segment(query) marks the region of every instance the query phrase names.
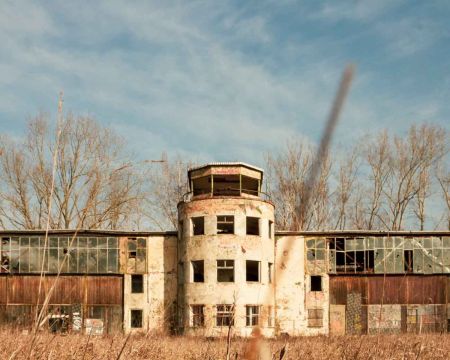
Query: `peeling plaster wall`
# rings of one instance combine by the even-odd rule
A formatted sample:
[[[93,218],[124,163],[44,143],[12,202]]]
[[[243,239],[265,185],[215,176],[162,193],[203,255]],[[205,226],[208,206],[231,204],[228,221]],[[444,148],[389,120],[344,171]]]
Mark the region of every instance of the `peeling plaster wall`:
[[[281,333],[286,333],[290,335],[301,335],[306,333],[307,320],[305,310],[305,290],[304,286],[305,282],[304,243],[304,238],[301,236],[282,236],[276,238],[276,261],[275,272],[276,294],[276,314],[277,330]]]
[[[183,222],[183,236],[180,240],[179,249],[179,263],[183,270],[183,278],[179,280],[178,295],[180,310],[180,327],[184,328],[184,333],[210,336],[221,335],[226,335],[228,328],[216,326],[216,304],[235,304],[235,315],[234,334],[246,336],[250,334],[252,327],[246,327],[246,305],[262,305],[261,310],[260,321],[264,335],[273,335],[274,328],[268,326],[267,308],[274,305],[274,284],[269,282],[268,263],[274,263],[274,239],[269,236],[269,220],[274,222],[274,208],[272,204],[258,199],[241,198],[215,198],[196,200],[179,204],[179,220]],[[235,260],[234,282],[229,283],[217,282],[217,270],[216,261],[224,259]],[[217,234],[216,219],[218,215],[234,215],[234,234]],[[205,327],[197,329],[191,327],[190,305],[204,305]],[[260,261],[260,282],[251,283],[246,281],[246,260],[253,260]],[[204,283],[192,283],[192,270],[190,262],[196,260],[204,260]],[[205,235],[192,236],[192,226],[190,217],[204,216]],[[246,235],[246,216],[259,217],[259,222],[260,235]]]
[[[149,236],[147,239],[147,273],[143,274],[144,286],[144,292],[137,294],[131,293],[131,274],[128,273],[124,275],[124,326],[125,332],[131,331],[131,320],[130,318],[132,309],[139,309],[143,310],[142,329],[136,329],[136,331],[145,331],[166,332],[170,330],[174,321],[177,292],[177,270],[176,266],[177,252],[177,240],[176,236]]]

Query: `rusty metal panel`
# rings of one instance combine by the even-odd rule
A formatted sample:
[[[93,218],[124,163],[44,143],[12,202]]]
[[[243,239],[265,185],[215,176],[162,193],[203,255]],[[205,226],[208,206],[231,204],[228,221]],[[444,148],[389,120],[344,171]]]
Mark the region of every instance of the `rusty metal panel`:
[[[60,276],[51,295],[50,304],[75,304],[79,303],[103,305],[101,304],[122,305],[123,291],[123,278],[120,276]],[[38,303],[39,284],[40,276],[25,275],[7,276],[7,302],[10,304],[34,304]],[[52,286],[56,280],[56,276],[45,276],[41,285],[41,295],[39,303],[42,303]]]
[[[378,276],[376,277],[372,277],[368,279],[369,304],[407,304],[407,289],[408,283],[407,281],[408,277],[404,276]]]
[[[329,280],[329,284],[330,304],[341,305],[345,305],[347,302],[347,277],[343,276],[330,276]]]
[[[122,277],[110,276],[106,277],[98,276],[91,276],[86,278],[86,292],[87,290],[86,300],[88,304],[113,304],[120,305],[122,304],[123,284]]]
[[[0,304],[6,304],[7,300],[7,285],[6,276],[0,276]]]
[[[406,303],[411,304],[442,304],[446,303],[446,291],[445,287],[446,277],[437,275],[438,276],[408,276],[408,298]]]

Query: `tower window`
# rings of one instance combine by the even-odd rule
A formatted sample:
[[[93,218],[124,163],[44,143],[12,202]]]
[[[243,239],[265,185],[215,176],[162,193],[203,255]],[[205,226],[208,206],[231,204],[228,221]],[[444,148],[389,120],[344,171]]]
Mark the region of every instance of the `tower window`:
[[[143,283],[143,275],[131,275],[131,293],[142,293],[144,292]]]
[[[217,260],[217,281],[220,282],[234,282],[234,260]]]
[[[246,281],[249,282],[260,282],[260,262],[258,261],[247,260],[246,263]]]
[[[310,279],[310,291],[317,292],[323,291],[322,290],[322,277],[320,276],[311,276]]]
[[[193,231],[193,235],[204,235],[204,217],[194,217],[190,219],[192,220],[192,223]]]
[[[225,216],[217,216],[217,233],[220,234],[234,234],[234,216],[227,215]]]
[[[272,283],[273,271],[273,263],[270,263],[269,261],[268,266],[268,283]]]
[[[192,267],[192,281],[195,282],[200,282],[200,283],[204,282],[204,260],[200,260],[196,261],[192,261],[191,263]]]
[[[269,220],[269,223],[268,221],[269,226],[268,230],[269,234],[268,235],[270,239],[273,239],[273,221]]]
[[[246,234],[249,235],[260,235],[259,226],[259,218],[255,217],[246,217]]]

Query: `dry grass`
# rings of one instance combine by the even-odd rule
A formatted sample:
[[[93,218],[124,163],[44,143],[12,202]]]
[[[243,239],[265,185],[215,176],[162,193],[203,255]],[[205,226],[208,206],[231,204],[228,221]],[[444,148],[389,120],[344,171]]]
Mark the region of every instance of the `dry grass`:
[[[48,334],[39,334],[34,345],[31,359],[78,359],[82,360],[99,359],[117,359],[123,347],[121,359],[225,359],[226,349],[226,339],[213,340],[184,337],[152,336],[132,336],[128,338],[124,335],[97,337],[74,335],[65,336]],[[312,337],[290,338],[286,340],[266,340],[274,359],[279,359],[279,352],[287,341],[287,359],[448,359],[450,352],[450,335],[437,335],[346,336],[340,337]],[[0,359],[28,359],[31,335],[0,331]],[[231,359],[243,359],[244,350],[247,343],[246,339],[232,339]]]

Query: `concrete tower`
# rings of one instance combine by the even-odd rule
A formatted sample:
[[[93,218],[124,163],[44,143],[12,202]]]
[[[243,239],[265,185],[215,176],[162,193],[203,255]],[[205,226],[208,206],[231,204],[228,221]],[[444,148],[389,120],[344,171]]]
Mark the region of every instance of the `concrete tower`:
[[[214,163],[190,169],[188,173],[190,190],[183,201],[178,204],[179,228],[178,255],[178,326],[183,333],[211,336],[227,334],[229,323],[233,324],[234,333],[245,336],[249,334],[254,326],[258,325],[267,336],[274,332],[274,281],[273,270],[275,248],[274,229],[274,206],[262,192],[263,170],[243,163]]]

